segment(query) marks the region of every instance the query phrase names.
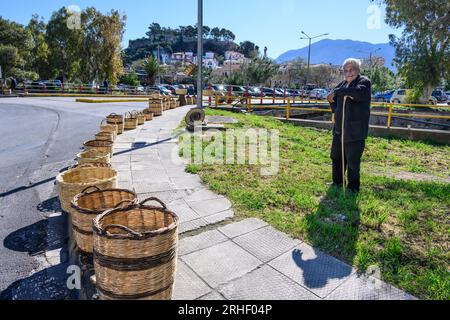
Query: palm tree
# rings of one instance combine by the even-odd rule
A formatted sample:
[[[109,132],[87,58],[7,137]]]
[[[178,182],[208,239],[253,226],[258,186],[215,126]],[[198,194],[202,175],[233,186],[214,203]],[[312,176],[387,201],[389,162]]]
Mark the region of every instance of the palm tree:
[[[143,67],[147,75],[147,80],[150,85],[154,85],[156,81],[157,76],[159,72],[160,67],[158,61],[152,56],[148,56],[144,61]]]

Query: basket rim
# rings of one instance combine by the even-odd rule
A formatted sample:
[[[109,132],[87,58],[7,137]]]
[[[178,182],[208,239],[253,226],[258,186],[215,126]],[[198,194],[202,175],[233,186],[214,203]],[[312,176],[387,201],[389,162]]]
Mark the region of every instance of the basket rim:
[[[91,150],[85,150],[77,154],[76,157],[80,159],[94,159],[106,157],[110,156],[110,153],[108,152],[98,151],[94,149],[89,149]],[[83,154],[87,154],[90,153],[97,153],[97,156],[93,157],[82,157]]]
[[[141,201],[141,203],[130,205],[124,208],[122,207],[111,209],[105,211],[94,219],[92,224],[94,233],[95,234],[101,237],[104,237],[108,239],[137,240],[143,240],[168,233],[174,230],[178,227],[179,217],[172,211],[166,208],[148,205],[143,205]],[[126,212],[135,209],[139,209],[158,210],[163,213],[171,215],[173,219],[173,221],[169,226],[154,230],[142,232],[138,232],[125,234],[112,234],[107,232],[100,226],[100,222],[103,218],[107,216],[118,212],[122,212],[126,215]]]
[[[118,188],[109,188],[107,189],[96,190],[88,193],[86,189],[85,190],[85,191],[78,194],[73,197],[71,201],[71,207],[81,213],[86,214],[97,214],[101,213],[105,211],[105,209],[101,209],[99,210],[83,208],[78,205],[78,202],[82,197],[98,193],[119,191],[117,192],[124,192],[132,194],[134,197],[134,199],[130,200],[130,204],[133,203],[137,203],[138,200],[137,195],[134,191],[126,189]]]
[[[83,141],[83,146],[89,146],[87,145],[88,143],[97,142],[108,143],[111,145],[106,145],[102,147],[109,147],[113,145],[115,143],[111,140],[98,140],[94,139],[92,140],[88,140],[84,142]]]
[[[79,183],[67,182],[63,180],[64,175],[72,171],[79,170],[109,170],[115,173],[114,174],[113,176],[109,178],[101,180],[101,183],[114,180],[115,179],[117,179],[117,171],[114,169],[110,167],[81,167],[77,168],[69,169],[65,171],[58,174],[56,178],[56,181],[61,184],[68,185],[84,185],[88,186],[94,184],[91,182]]]

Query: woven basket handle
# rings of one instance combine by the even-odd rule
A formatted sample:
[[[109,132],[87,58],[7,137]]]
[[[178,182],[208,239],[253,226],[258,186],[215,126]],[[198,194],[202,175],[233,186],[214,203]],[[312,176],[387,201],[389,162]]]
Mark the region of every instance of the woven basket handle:
[[[87,192],[88,190],[92,188],[92,189],[96,189],[90,193],[97,191],[101,191],[101,189],[96,186],[89,186],[87,187],[86,188],[82,190],[81,194],[89,194],[89,192]]]
[[[137,236],[142,236],[142,234],[131,229],[122,225],[115,224],[111,224],[103,228],[103,231],[105,234],[109,232],[107,231],[112,228],[117,228],[127,232],[128,233]]]
[[[124,209],[128,206],[123,206],[122,204],[127,203],[129,204],[129,206],[134,205],[136,200],[134,199],[135,200],[126,199],[128,200],[123,200],[118,203],[115,208],[118,209]]]
[[[166,204],[159,199],[155,197],[150,197],[146,199],[139,203],[139,205],[144,205],[146,202],[151,201],[155,201],[162,205],[163,209],[167,209],[167,208]]]
[[[107,119],[103,119],[100,124],[100,125],[104,125],[102,124],[107,121]]]
[[[117,116],[119,114],[113,113],[112,113],[108,116]]]

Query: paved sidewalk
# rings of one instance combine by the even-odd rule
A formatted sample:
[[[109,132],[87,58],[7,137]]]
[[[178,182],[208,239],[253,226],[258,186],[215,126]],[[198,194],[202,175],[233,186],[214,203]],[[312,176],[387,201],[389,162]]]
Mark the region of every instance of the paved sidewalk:
[[[292,300],[339,299],[416,299],[402,291],[377,279],[357,274],[354,268],[302,242],[276,230],[263,221],[253,218],[201,230],[209,225],[233,218],[234,213],[230,202],[222,196],[216,194],[203,185],[197,175],[185,173],[185,164],[178,155],[177,138],[173,138],[174,131],[192,105],[164,112],[163,116],[158,117],[135,130],[126,132],[118,137],[114,145],[113,167],[119,172],[119,187],[134,189],[141,200],[151,196],[156,196],[165,202],[180,218],[180,235],[177,274],[175,285],[174,299],[208,299],[212,300],[229,299],[237,300],[244,299]],[[197,229],[197,235],[183,237],[182,233]]]

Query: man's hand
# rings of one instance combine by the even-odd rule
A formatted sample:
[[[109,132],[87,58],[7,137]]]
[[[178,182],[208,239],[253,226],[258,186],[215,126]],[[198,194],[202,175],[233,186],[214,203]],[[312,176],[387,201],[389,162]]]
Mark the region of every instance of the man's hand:
[[[329,103],[334,103],[335,99],[334,101],[335,97],[335,93],[334,90],[332,91],[328,94],[327,99]]]

